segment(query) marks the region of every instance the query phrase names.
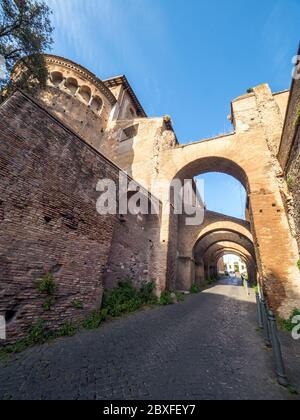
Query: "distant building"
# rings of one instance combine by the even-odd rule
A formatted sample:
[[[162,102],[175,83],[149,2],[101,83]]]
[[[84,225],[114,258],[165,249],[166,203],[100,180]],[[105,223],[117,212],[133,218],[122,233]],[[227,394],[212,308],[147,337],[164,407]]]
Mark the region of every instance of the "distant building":
[[[246,264],[240,257],[233,255],[227,255],[223,258],[225,270],[227,270],[229,272],[238,272],[241,274],[246,275],[247,273],[247,268]]]

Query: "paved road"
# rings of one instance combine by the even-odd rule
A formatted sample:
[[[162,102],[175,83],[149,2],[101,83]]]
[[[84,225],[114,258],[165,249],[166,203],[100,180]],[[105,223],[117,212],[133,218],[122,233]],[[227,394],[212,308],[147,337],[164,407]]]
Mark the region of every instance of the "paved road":
[[[223,282],[203,293],[190,297],[183,303],[167,307],[161,307],[135,314],[127,318],[108,323],[97,331],[81,333],[74,337],[65,339],[26,351],[15,360],[6,364],[0,364],[0,399],[148,399],[173,400],[178,399],[191,400],[214,399],[288,399],[292,398],[288,392],[277,385],[273,372],[271,354],[264,347],[261,335],[256,329],[254,298],[247,298],[242,287],[235,286],[235,280]]]

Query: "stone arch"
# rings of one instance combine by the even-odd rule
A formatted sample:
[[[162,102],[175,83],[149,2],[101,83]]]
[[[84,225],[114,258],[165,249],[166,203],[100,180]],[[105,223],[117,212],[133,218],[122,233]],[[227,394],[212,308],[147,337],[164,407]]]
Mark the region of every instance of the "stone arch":
[[[291,303],[299,302],[300,290],[300,274],[297,270],[296,263],[298,259],[298,249],[296,241],[291,232],[281,192],[281,185],[278,179],[279,174],[269,142],[270,138],[275,141],[280,141],[281,131],[272,130],[269,120],[259,124],[239,126],[237,132],[207,140],[177,147],[162,152],[160,158],[160,179],[167,179],[171,182],[177,177],[184,179],[190,179],[202,173],[215,172],[221,172],[235,177],[246,189],[248,196],[247,217],[250,222],[261,283],[271,306],[282,314]],[[171,216],[165,219],[165,224],[162,228],[162,237],[169,243],[166,248],[167,276],[167,284],[172,284],[174,277],[169,267],[177,264],[177,255],[173,248],[178,247],[178,237],[174,238],[174,227],[177,223],[176,218],[171,212]],[[170,203],[164,199],[164,207],[169,207]],[[276,252],[272,251],[276,242]],[[171,240],[168,239],[172,233]]]
[[[220,242],[225,242],[223,241],[239,244],[237,245],[242,246],[255,258],[253,243],[249,241],[246,237],[243,237],[236,233],[220,231],[215,232],[206,236],[201,240],[196,242],[194,249],[195,254],[204,254],[208,248]]]
[[[205,173],[216,172],[223,173],[233,177],[238,180],[245,189],[248,195],[251,193],[250,185],[246,171],[235,161],[226,156],[218,156],[214,154],[202,157],[198,157],[197,149],[195,155],[190,155],[185,153],[189,146],[186,146],[173,150],[174,156],[169,156],[170,161],[166,164],[173,173],[173,177],[171,181],[178,179],[182,180],[192,179],[197,176]],[[178,218],[174,215],[169,216],[173,221],[170,220],[170,224],[178,225]],[[177,282],[172,279],[167,274],[167,281],[169,285]],[[176,253],[168,248],[168,254],[174,256]],[[178,246],[178,236],[177,239],[177,244],[174,246],[174,241],[168,246],[171,247]],[[200,147],[203,152],[203,144],[199,143],[196,145]],[[179,151],[180,149],[183,153],[179,156]],[[176,265],[177,261],[174,261],[173,264]],[[173,166],[171,169],[169,165]],[[172,201],[172,194],[171,196],[171,203]],[[163,169],[163,174],[165,170]]]
[[[242,245],[234,242],[226,241],[227,240],[214,243],[207,249],[203,257],[206,267],[206,276],[217,275],[217,263],[219,256],[225,253],[236,254],[241,257],[247,262],[247,266],[251,281],[254,283],[256,280],[256,273],[257,271],[255,259],[250,251]]]
[[[61,72],[57,71],[53,71],[50,75],[50,80],[53,85],[57,87],[63,82],[64,78],[63,74]]]
[[[239,181],[243,186],[248,193],[250,193],[250,186],[247,173],[239,164],[230,158],[218,156],[209,156],[203,157],[196,158],[184,165],[179,169],[174,178],[187,179],[191,179],[198,175],[206,173],[215,172],[226,174],[233,177]]]
[[[248,256],[241,252],[234,249],[225,249],[221,251],[216,253],[214,259],[215,257],[215,265],[218,269],[218,264],[221,258],[222,258],[227,255],[234,255],[242,259],[246,266],[248,274],[248,279],[251,284],[256,285],[257,283],[257,268],[253,261]]]
[[[224,240],[225,241],[220,241],[212,244],[212,245],[208,247],[204,255],[203,254],[203,259],[210,258],[214,258],[215,254],[216,256],[218,252],[236,252],[238,253],[245,258],[249,259],[253,258],[253,257],[249,251],[241,245],[236,243]]]
[[[225,251],[225,246],[221,246],[225,244],[231,244],[231,249],[237,250],[241,253],[244,249],[243,255],[246,259],[248,263],[249,271],[254,278],[253,273],[257,271],[257,266],[255,252],[253,242],[238,232],[222,231],[224,230],[215,231],[215,230],[199,239],[195,244],[193,254],[193,258],[197,266],[199,260],[203,261],[204,267],[203,277],[211,277],[210,269],[213,265],[213,275],[217,277],[217,257],[215,257],[215,253],[221,253]],[[209,253],[213,250],[213,254]],[[228,245],[226,249],[228,249]]]
[[[230,255],[234,255],[241,258],[248,263],[250,261],[248,256],[240,251],[239,251],[235,249],[225,248],[227,249],[223,249],[215,254],[215,257],[214,257],[216,261],[223,257],[223,256]]]
[[[65,84],[65,88],[74,96],[77,91],[79,86],[78,83],[77,79],[76,79],[72,77],[68,77],[66,80]]]
[[[254,250],[253,241],[246,236],[242,235],[240,232],[223,229],[218,229],[220,230],[214,230],[207,234],[199,237],[197,240],[194,245],[194,249],[198,249],[198,244],[203,250],[203,245],[213,243],[211,242],[216,242],[222,238],[226,239],[231,238],[232,241],[239,243],[243,243],[252,253],[254,256]]]
[[[48,110],[87,142],[99,151],[101,151],[110,156],[106,149],[110,148],[104,140],[107,126],[115,114],[117,100],[113,93],[103,80],[101,80],[88,70],[77,64],[64,58],[51,55],[45,55],[45,60],[50,77],[49,78],[46,87],[37,92],[37,98],[45,104]],[[61,73],[64,77],[62,83],[59,83],[60,79],[57,79],[57,84],[53,84],[51,80],[51,74],[56,72]],[[115,156],[115,152],[109,151]]]
[[[200,277],[203,282],[206,277],[210,277],[205,259],[205,254],[208,248],[223,241],[228,241],[244,247],[251,256],[253,263],[253,267],[257,266],[253,239],[248,226],[247,222],[237,219],[230,218],[225,216],[209,212],[207,220],[204,223],[204,227],[191,227],[190,229],[186,226],[187,233],[180,231],[180,235],[184,235],[187,240],[179,247],[179,253],[177,257],[177,264],[176,287],[181,290],[189,290],[194,281],[200,283]]]
[[[238,221],[235,222],[231,221],[224,221],[220,222],[215,222],[210,224],[200,231],[197,235],[196,241],[195,242],[212,233],[218,231],[223,231],[234,232],[239,234],[247,238],[248,240],[253,242],[253,236],[250,230],[250,226],[249,224],[249,228],[245,227],[245,223],[242,221],[240,221],[244,223],[238,223]]]
[[[253,238],[251,231],[250,223],[244,220],[238,219],[232,217],[209,211],[205,211],[205,215],[203,223],[199,226],[188,226],[184,223],[179,223],[178,236],[178,251],[181,256],[192,256],[192,252],[196,242],[200,240],[204,237],[215,232],[220,231],[235,233],[240,235],[246,238],[253,243]],[[180,217],[179,221],[182,222],[182,218]]]
[[[225,173],[238,179],[246,189],[248,196],[248,216],[254,241],[260,277],[263,288],[272,308],[282,314],[292,306],[298,304],[300,293],[300,274],[296,264],[299,257],[297,243],[291,232],[281,192],[280,173],[270,143],[280,141],[281,130],[276,130],[282,122],[276,121],[274,128],[270,122],[270,115],[266,116],[264,109],[257,110],[260,105],[256,102],[248,108],[246,106],[247,98],[242,98],[232,105],[236,120],[247,119],[247,124],[237,125],[238,129],[235,133],[176,147],[171,150],[162,151],[160,163],[160,179],[167,179],[171,182],[175,177],[190,178],[202,173],[214,171]],[[174,266],[176,262],[176,254],[173,249],[178,240],[168,240],[169,234],[177,223],[172,214],[162,228],[162,235],[168,242],[166,262],[169,264],[166,270],[168,277],[168,283],[172,284],[173,279],[169,277],[169,265]],[[263,95],[268,95],[263,86],[254,93],[263,101]],[[255,119],[248,118],[251,113],[260,116],[259,122]],[[165,201],[163,206],[168,207],[169,203]],[[276,242],[276,252],[272,251]]]
[[[100,113],[102,109],[103,105],[103,101],[100,96],[97,96],[97,95],[93,97],[91,104],[91,109],[96,113]]]
[[[84,102],[89,103],[91,99],[91,94],[92,96],[91,90],[88,86],[84,85],[80,87],[79,91],[79,95],[80,97]]]

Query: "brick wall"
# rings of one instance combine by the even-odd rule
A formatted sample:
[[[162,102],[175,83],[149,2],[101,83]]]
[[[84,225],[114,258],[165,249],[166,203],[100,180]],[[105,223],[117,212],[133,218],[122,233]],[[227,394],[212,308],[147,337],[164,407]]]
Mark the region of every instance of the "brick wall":
[[[288,181],[289,190],[285,198],[286,204],[286,210],[289,217],[291,228],[297,239],[299,251],[300,249],[300,190],[299,186],[300,178],[299,170],[300,154],[300,127],[297,121],[300,108],[300,80],[295,79],[292,83],[283,131],[278,157],[280,163],[285,174],[285,177]],[[290,200],[290,195],[292,196],[293,200]]]
[[[117,168],[34,102],[19,91],[0,108],[0,287],[0,314],[8,317],[8,339],[13,340],[22,336],[28,327],[40,319],[48,321],[53,329],[68,321],[79,319],[101,305],[103,286],[103,274],[106,270],[109,253],[113,252],[112,238],[120,228],[113,228],[120,223],[116,216],[101,216],[96,211],[96,202],[99,195],[96,191],[97,181],[102,178],[117,179],[119,172]],[[55,302],[50,312],[42,308],[45,298],[37,291],[36,282],[50,272],[58,286]],[[78,298],[83,304],[83,310],[75,309],[71,303]]]
[[[153,281],[155,284],[158,280],[158,273],[156,265],[157,257],[157,243],[159,243],[159,221],[158,216],[152,215],[126,215],[120,222],[115,225],[111,250],[106,271],[104,275],[104,284],[105,288],[109,288],[117,286],[118,282],[130,279],[138,289],[143,283]]]
[[[172,206],[170,208],[170,214],[169,237],[169,244],[167,258],[167,277],[166,279],[167,289],[171,290],[175,290],[177,285],[176,286],[177,268],[177,258],[178,236],[178,225],[179,219],[178,215],[174,214],[174,210]]]
[[[300,173],[299,169],[300,163],[300,125],[298,125],[295,134],[293,146],[292,150],[291,150],[289,163],[287,169],[287,178],[290,179],[291,185],[291,190],[294,200],[294,205],[293,212],[295,225],[296,235],[297,240],[299,249],[300,251]]]
[[[278,155],[278,159],[283,169],[288,165],[288,162],[291,156],[291,151],[293,147],[294,138],[295,132],[295,122],[297,113],[300,107],[300,80],[293,80],[291,89],[285,121]]]

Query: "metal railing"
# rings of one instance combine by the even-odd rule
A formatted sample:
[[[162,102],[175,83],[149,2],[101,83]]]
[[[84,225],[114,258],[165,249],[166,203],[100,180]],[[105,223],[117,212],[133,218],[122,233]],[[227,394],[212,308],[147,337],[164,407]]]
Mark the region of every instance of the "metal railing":
[[[260,290],[259,292],[256,293],[257,307],[257,312],[258,322],[259,326],[263,331],[265,342],[267,347],[272,348],[275,365],[275,369],[277,377],[278,382],[281,386],[288,387],[289,383],[286,374],[282,353],[280,340],[279,340],[277,324],[276,318],[273,312],[269,310],[266,302]]]

